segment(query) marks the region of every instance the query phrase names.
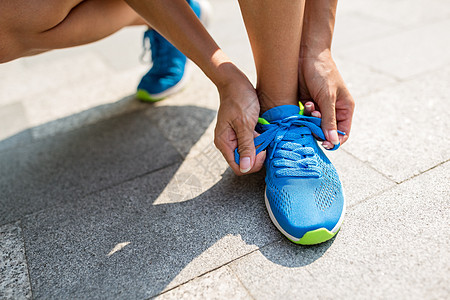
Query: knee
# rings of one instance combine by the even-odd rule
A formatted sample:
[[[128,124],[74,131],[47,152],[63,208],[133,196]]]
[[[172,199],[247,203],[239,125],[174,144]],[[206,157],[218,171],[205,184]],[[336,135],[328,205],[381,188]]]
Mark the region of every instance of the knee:
[[[25,43],[21,42],[22,38],[10,33],[6,32],[0,29],[0,64],[6,63],[13,60],[29,55],[30,49],[25,48]]]
[[[5,63],[10,61],[14,59],[12,53],[15,52],[13,48],[14,48],[13,44],[11,40],[5,32],[3,32],[0,28],[0,40],[2,41],[0,44],[0,63]]]

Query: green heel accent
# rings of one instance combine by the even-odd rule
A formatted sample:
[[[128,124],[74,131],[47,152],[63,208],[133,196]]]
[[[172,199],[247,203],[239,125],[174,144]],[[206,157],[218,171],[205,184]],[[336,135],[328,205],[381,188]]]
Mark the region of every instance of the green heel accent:
[[[136,94],[136,98],[137,98],[142,101],[149,102],[157,102],[165,98],[155,98],[151,97],[149,93],[146,91],[142,89],[139,89]]]
[[[327,241],[335,236],[339,230],[335,233],[330,232],[330,231],[325,228],[320,228],[315,230],[307,232],[299,241],[293,241],[294,243],[304,245],[312,245],[322,243],[326,241]]]

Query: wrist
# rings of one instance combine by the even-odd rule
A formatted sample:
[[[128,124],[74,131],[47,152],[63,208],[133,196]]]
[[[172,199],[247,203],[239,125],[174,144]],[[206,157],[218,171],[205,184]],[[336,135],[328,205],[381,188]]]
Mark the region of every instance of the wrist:
[[[330,47],[325,45],[323,46],[313,46],[301,45],[300,52],[300,61],[304,59],[328,59],[332,57]]]
[[[225,54],[221,49],[217,49],[209,58],[207,62],[203,65],[202,69],[204,72],[215,85],[219,90],[223,87],[229,84],[242,74],[242,73],[234,64]]]
[[[218,90],[219,94],[231,92],[241,90],[245,90],[249,89],[254,90],[254,88],[244,73],[237,68],[233,63],[229,62],[221,64],[217,69],[216,76],[213,82]]]

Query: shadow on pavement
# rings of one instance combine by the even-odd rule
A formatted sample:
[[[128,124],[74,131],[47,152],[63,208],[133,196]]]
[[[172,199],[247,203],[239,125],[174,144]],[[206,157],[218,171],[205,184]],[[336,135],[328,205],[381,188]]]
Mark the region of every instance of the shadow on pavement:
[[[286,241],[271,223],[264,206],[264,172],[238,178],[228,169],[222,174],[211,175],[203,168],[199,168],[197,159],[183,160],[184,156],[203,134],[214,118],[216,111],[192,106],[149,106],[140,111],[132,112],[81,128],[36,141],[18,148],[10,148],[0,152],[0,199],[2,210],[0,221],[4,223],[21,218],[33,293],[35,298],[148,298],[229,262],[258,248],[267,259],[277,264],[293,268],[309,264],[322,256],[332,242],[315,247],[302,247]]]

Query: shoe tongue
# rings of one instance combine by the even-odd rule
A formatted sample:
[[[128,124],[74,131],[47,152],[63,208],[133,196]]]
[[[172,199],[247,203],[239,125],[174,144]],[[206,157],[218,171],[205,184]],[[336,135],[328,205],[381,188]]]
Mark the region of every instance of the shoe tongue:
[[[269,123],[275,121],[280,120],[293,115],[299,114],[300,109],[299,106],[293,105],[283,105],[281,106],[275,107],[265,112],[261,117],[269,122]]]

